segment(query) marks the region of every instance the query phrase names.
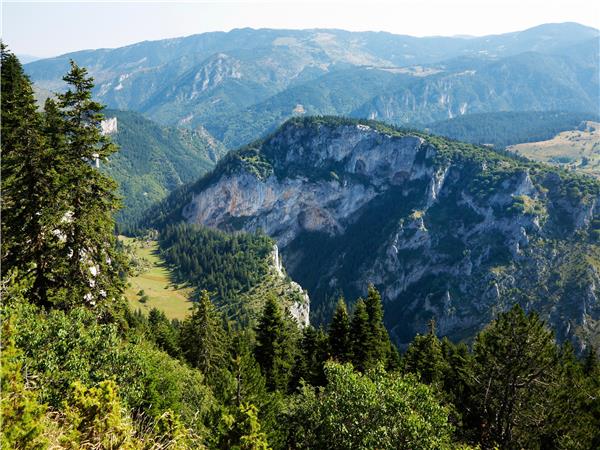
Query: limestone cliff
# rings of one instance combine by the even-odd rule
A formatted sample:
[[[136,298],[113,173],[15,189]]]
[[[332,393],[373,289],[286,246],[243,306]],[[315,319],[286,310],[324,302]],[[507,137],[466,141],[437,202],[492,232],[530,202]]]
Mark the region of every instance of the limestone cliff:
[[[353,298],[364,293],[369,282],[381,289],[386,307],[386,323],[399,344],[410,341],[416,332],[423,331],[429,318],[436,318],[440,332],[456,339],[468,339],[497,313],[517,301],[529,310],[538,310],[553,326],[559,339],[572,339],[581,350],[587,343],[598,339],[600,321],[599,280],[600,256],[596,240],[600,234],[599,201],[600,185],[596,181],[504,155],[486,149],[405,130],[390,129],[376,122],[325,118],[292,119],[271,136],[228,155],[212,173],[187,190],[178,193],[151,214],[163,221],[183,220],[225,230],[263,230],[277,241],[288,272],[310,293],[312,318],[316,323],[327,320],[337,295]]]

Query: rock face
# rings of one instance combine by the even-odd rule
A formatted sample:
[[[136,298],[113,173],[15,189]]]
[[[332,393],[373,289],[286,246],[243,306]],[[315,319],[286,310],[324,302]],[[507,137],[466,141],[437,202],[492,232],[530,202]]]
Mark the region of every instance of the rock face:
[[[298,323],[302,327],[307,327],[310,323],[309,317],[310,311],[310,299],[307,292],[297,283],[288,279],[279,254],[278,246],[275,244],[273,247],[272,257],[273,265],[276,275],[279,279],[287,283],[287,296],[296,299],[286,306],[290,314]]]
[[[101,131],[103,135],[110,135],[114,134],[118,132],[118,122],[116,117],[112,117],[101,121]]]
[[[529,310],[536,310],[552,324],[559,339],[570,339],[581,349],[598,339],[600,318],[599,283],[600,254],[595,240],[600,233],[599,183],[505,156],[487,149],[424,135],[390,129],[375,122],[309,118],[291,120],[266,140],[247,146],[225,158],[211,175],[201,180],[184,195],[167,203],[171,220],[183,220],[225,230],[264,231],[276,240],[289,273],[309,292],[312,302],[311,321],[318,323],[329,319],[331,309],[340,293],[351,299],[364,293],[369,282],[380,288],[385,302],[385,322],[399,345],[410,341],[415,333],[425,331],[428,319],[436,318],[440,332],[455,339],[469,339],[499,311],[517,302]]]

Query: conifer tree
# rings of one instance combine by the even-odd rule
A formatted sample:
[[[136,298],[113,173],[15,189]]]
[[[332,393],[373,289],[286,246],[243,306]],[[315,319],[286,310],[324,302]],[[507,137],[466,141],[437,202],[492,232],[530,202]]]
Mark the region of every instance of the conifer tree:
[[[324,365],[329,356],[328,345],[328,337],[322,329],[317,330],[311,326],[307,326],[302,331],[302,337],[300,341],[300,352],[297,356],[292,379],[292,390],[300,385],[300,379],[314,386],[322,386],[325,382],[325,378]]]
[[[351,323],[352,349],[352,362],[355,368],[360,371],[366,371],[369,367],[369,351],[368,346],[370,329],[369,331],[369,318],[364,300],[359,298],[356,304]]]
[[[170,355],[174,357],[179,357],[181,353],[181,350],[179,346],[179,339],[177,331],[169,321],[164,313],[156,308],[152,308],[148,316],[149,333],[152,338],[159,348],[165,351]]]
[[[120,258],[115,248],[114,225],[113,215],[120,205],[115,194],[116,186],[114,181],[100,172],[93,164],[97,161],[104,161],[117,149],[107,137],[101,134],[102,105],[92,100],[93,79],[89,77],[85,68],[81,68],[71,60],[71,70],[63,79],[68,85],[67,91],[58,97],[66,139],[62,153],[63,187],[61,194],[66,199],[68,210],[63,219],[61,229],[66,241],[65,249],[68,267],[64,275],[66,288],[69,293],[68,301],[78,303],[83,301],[91,305],[108,298],[113,298],[121,294],[122,286],[119,276]]]
[[[29,298],[41,305],[50,307],[49,292],[53,283],[52,269],[56,260],[59,238],[55,232],[57,224],[64,211],[56,195],[59,178],[56,161],[57,154],[46,144],[42,130],[42,119],[37,109],[31,84],[17,58],[1,43],[1,84],[2,184],[2,270],[5,276],[18,269],[21,277],[33,276]]]
[[[446,368],[446,362],[442,350],[442,345],[435,332],[435,323],[432,319],[429,324],[429,330],[427,334],[423,335],[417,335],[408,347],[403,359],[404,369],[406,372],[418,374],[422,382],[429,384],[438,384],[442,382]]]
[[[252,403],[262,410],[264,403],[268,401],[266,387],[265,379],[261,373],[260,367],[255,358],[250,344],[251,340],[250,331],[240,331],[233,336],[231,344],[231,356],[229,366],[229,370],[234,379],[234,391],[231,395],[232,399],[231,403],[235,404],[237,408],[243,403]]]
[[[391,343],[387,331],[383,322],[383,318],[384,314],[381,296],[377,289],[371,283],[368,287],[368,293],[365,302],[367,313],[369,317],[369,336],[367,342],[369,366],[375,366],[377,362],[385,362],[390,352]]]
[[[256,329],[256,336],[255,357],[261,368],[269,389],[285,391],[289,381],[294,362],[294,338],[290,322],[286,323],[275,297],[271,295],[267,297],[266,303]]]
[[[349,362],[352,356],[351,347],[350,321],[344,299],[340,298],[337,305],[329,327],[329,344],[331,356],[339,362]]]
[[[487,447],[496,445],[502,448],[521,448],[518,437],[532,427],[536,426],[540,402],[548,393],[547,387],[553,376],[553,369],[557,361],[557,354],[552,332],[548,329],[535,313],[527,314],[517,305],[506,313],[500,314],[498,318],[477,335],[473,349],[475,361],[474,374],[474,393],[476,397],[477,413],[481,421],[481,443]]]
[[[225,363],[225,357],[227,345],[227,340],[223,327],[222,318],[210,300],[208,292],[203,290],[200,294],[199,300],[193,304],[192,314],[182,323],[180,334],[180,346],[187,361],[206,375],[210,375],[217,368],[222,367]]]

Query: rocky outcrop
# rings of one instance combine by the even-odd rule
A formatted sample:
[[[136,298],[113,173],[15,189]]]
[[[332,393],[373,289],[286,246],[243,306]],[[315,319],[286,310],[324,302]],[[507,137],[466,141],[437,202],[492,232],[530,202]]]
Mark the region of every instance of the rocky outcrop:
[[[274,244],[272,255],[273,266],[276,276],[287,284],[287,288],[286,297],[290,297],[294,299],[285,306],[290,315],[296,320],[301,327],[307,327],[310,323],[309,319],[310,309],[310,299],[307,292],[297,283],[288,278],[279,255],[278,245]]]
[[[467,339],[502,310],[516,302],[540,312],[555,328],[560,339],[571,339],[581,348],[598,337],[589,324],[600,321],[599,286],[593,265],[600,267],[600,253],[591,238],[598,223],[599,184],[556,173],[551,169],[498,155],[491,150],[383,127],[375,122],[307,118],[291,120],[271,137],[235,152],[189,195],[180,212],[185,220],[224,230],[264,231],[276,240],[290,275],[309,291],[313,310],[319,310],[319,321],[328,315],[338,294],[351,299],[363,294],[368,283],[374,283],[382,292],[386,309],[386,323],[399,344],[410,341],[416,332],[424,331],[428,320],[436,317],[439,331],[456,339]],[[296,317],[304,317],[309,310],[292,308]],[[583,265],[574,262],[583,252],[587,256]]]
[[[101,121],[101,131],[103,135],[109,135],[116,134],[118,131],[118,124],[117,119],[116,117],[112,117]]]

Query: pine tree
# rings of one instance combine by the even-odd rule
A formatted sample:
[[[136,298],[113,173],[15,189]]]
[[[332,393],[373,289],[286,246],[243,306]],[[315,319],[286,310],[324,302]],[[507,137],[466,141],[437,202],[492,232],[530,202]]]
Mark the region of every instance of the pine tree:
[[[293,325],[291,320],[285,320],[274,296],[269,295],[256,329],[256,337],[255,356],[267,381],[267,387],[271,390],[286,391],[294,362],[294,346]]]
[[[170,355],[174,357],[179,357],[181,354],[181,350],[179,346],[179,337],[177,331],[169,321],[164,313],[155,308],[152,308],[148,316],[149,333],[151,337],[157,345],[160,348],[165,351]]]
[[[481,419],[481,443],[487,447],[496,445],[502,448],[521,448],[518,437],[522,433],[527,434],[527,429],[538,426],[536,417],[540,415],[538,408],[544,398],[548,393],[548,384],[553,376],[553,369],[557,362],[557,354],[552,332],[548,329],[535,313],[527,314],[517,305],[501,315],[477,336],[473,349],[475,361],[474,374],[474,387],[475,403],[478,409],[476,413]]]
[[[333,358],[340,362],[350,362],[352,355],[351,348],[350,321],[344,299],[340,298],[337,305],[329,327],[329,344],[331,355]]]
[[[329,359],[328,342],[328,338],[322,329],[317,330],[311,326],[307,326],[302,331],[302,337],[300,341],[300,351],[296,358],[292,380],[292,386],[291,391],[300,385],[300,381],[303,380],[313,386],[322,386],[325,382],[324,364]]]
[[[216,369],[224,365],[227,345],[227,340],[223,327],[222,318],[210,300],[208,291],[202,290],[198,301],[194,303],[192,313],[182,324],[180,334],[180,346],[185,358],[192,366],[197,368],[205,374],[210,376]]]
[[[383,321],[384,312],[381,297],[377,289],[372,284],[368,286],[368,293],[365,302],[367,313],[369,317],[369,337],[367,341],[368,355],[368,366],[373,367],[379,362],[386,362],[390,351],[391,343]]]
[[[368,344],[370,337],[369,322],[369,318],[364,300],[359,298],[356,304],[351,323],[352,351],[352,362],[355,368],[360,371],[363,371],[369,368],[369,351]]]
[[[404,369],[406,372],[418,374],[421,381],[427,384],[441,384],[446,370],[446,362],[442,350],[442,345],[435,332],[435,322],[432,320],[429,325],[429,330],[427,334],[423,335],[417,335],[408,347],[403,359]]]
[[[29,298],[39,304],[47,307],[51,305],[49,297],[54,278],[51,271],[57,256],[57,249],[60,243],[56,227],[64,211],[56,194],[59,175],[56,161],[57,153],[47,146],[42,130],[42,119],[37,109],[31,84],[17,58],[1,44],[1,65],[2,195],[2,269],[4,275],[9,275],[15,270],[19,271],[21,277],[33,276]]]
[[[115,247],[114,226],[113,214],[120,207],[115,193],[116,185],[114,181],[100,172],[94,165],[94,161],[104,161],[117,149],[107,137],[101,134],[100,124],[103,118],[101,113],[103,106],[92,100],[93,79],[87,75],[87,70],[78,66],[75,62],[71,60],[71,70],[63,79],[69,86],[66,92],[58,96],[66,140],[62,154],[62,165],[64,182],[61,194],[66,199],[68,210],[62,222],[61,232],[65,236],[68,267],[64,275],[70,303],[79,303],[83,301],[90,305],[95,305],[102,300],[119,296],[123,287],[119,277],[120,259]]]

